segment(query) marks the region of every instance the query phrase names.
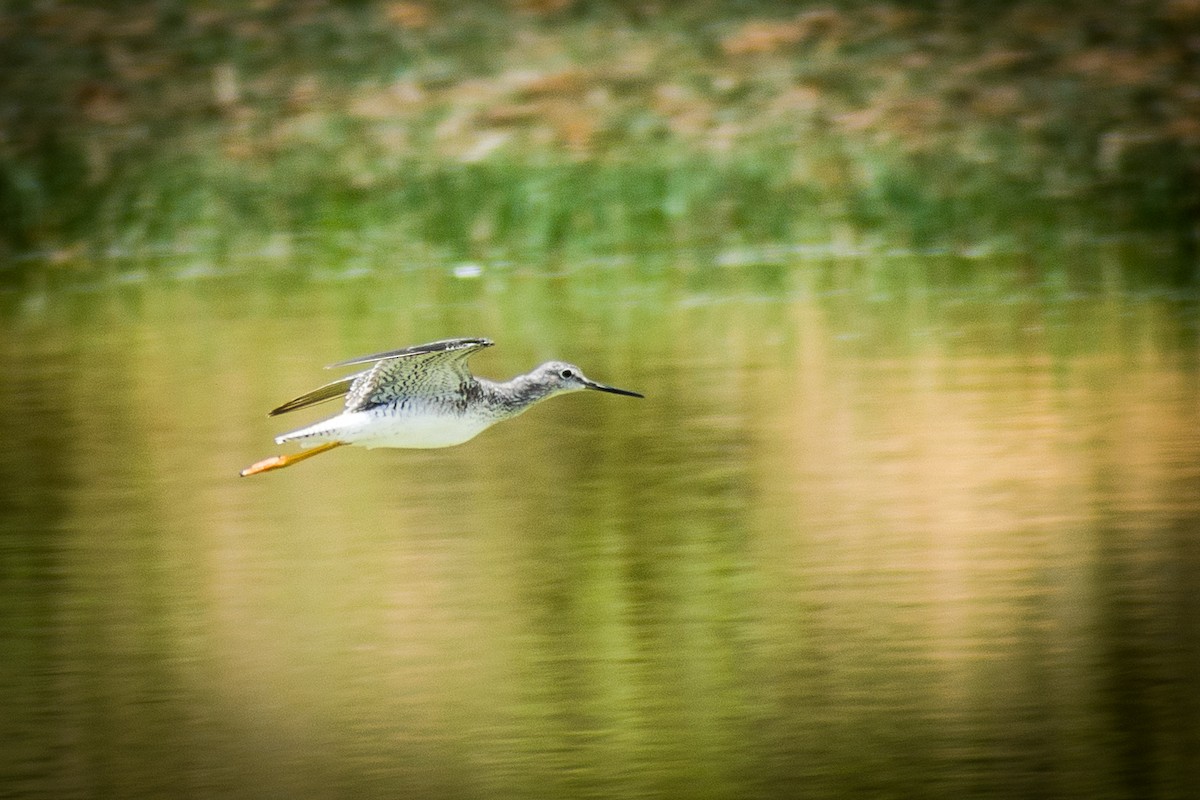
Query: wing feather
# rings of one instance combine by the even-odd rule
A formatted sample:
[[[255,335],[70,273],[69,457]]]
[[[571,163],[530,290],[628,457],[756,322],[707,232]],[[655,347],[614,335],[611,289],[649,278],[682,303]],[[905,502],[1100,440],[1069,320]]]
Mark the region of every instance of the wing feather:
[[[399,356],[389,357],[379,361],[355,382],[347,396],[345,407],[347,411],[357,411],[405,400],[421,398],[436,398],[445,399],[462,397],[469,386],[476,382],[467,367],[467,359],[481,348],[491,345],[489,340],[453,340],[450,346],[442,346],[427,350],[405,349]]]
[[[371,368],[333,381],[285,403],[269,412],[269,416],[274,416],[346,396],[345,410],[356,411],[391,402],[400,397],[435,396],[453,393],[474,379],[467,370],[466,361],[474,352],[494,344],[486,338],[455,338],[354,358],[333,364],[329,368],[374,363]]]
[[[341,397],[351,390],[353,383],[367,373],[364,371],[329,383],[291,400],[268,412],[268,416],[274,416],[318,404]]]
[[[405,357],[426,355],[434,353],[465,350],[472,351],[494,345],[491,340],[484,338],[457,338],[437,341],[379,353],[357,357],[329,365],[327,368],[336,368]]]

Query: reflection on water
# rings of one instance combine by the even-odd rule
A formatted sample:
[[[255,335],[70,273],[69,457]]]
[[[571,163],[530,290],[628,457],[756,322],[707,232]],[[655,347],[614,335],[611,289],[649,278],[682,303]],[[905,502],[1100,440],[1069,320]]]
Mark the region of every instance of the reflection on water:
[[[0,778],[11,796],[720,797],[1181,797],[1194,789],[1200,763],[1200,412],[1194,308],[1161,299],[1106,295],[1057,300],[960,292],[822,292],[802,280],[766,295],[721,289],[631,289],[528,276],[499,287],[440,285],[434,298],[361,283],[272,290],[227,281],[112,291],[5,319],[0,348],[3,651]],[[648,400],[627,403],[589,394],[556,399],[460,448],[435,452],[342,450],[284,472],[241,481],[237,469],[270,452],[278,425],[262,412],[322,379],[317,366],[357,354],[451,335],[489,335],[501,345],[473,360],[479,374],[504,378],[550,356],[575,360],[597,379],[646,392]]]

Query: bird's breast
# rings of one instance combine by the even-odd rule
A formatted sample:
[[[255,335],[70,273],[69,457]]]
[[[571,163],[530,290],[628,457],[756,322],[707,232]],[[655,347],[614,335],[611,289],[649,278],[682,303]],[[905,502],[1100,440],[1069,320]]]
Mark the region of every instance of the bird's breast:
[[[347,435],[352,442],[368,448],[409,448],[418,449],[450,447],[471,440],[495,421],[478,415],[459,413],[454,409],[434,407],[412,408],[391,405],[345,415],[347,417],[357,417],[361,415],[364,419],[347,420]]]

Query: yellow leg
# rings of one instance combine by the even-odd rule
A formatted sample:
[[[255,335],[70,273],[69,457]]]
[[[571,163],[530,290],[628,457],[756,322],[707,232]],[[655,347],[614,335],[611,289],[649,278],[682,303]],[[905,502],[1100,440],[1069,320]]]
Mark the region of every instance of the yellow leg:
[[[344,442],[336,441],[317,446],[289,455],[277,455],[259,461],[242,470],[239,475],[245,477],[289,466],[345,444]]]

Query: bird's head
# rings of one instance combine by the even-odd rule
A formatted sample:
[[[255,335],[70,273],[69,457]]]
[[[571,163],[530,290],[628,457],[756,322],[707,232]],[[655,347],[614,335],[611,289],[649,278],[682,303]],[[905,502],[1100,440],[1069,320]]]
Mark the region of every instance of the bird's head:
[[[621,395],[642,398],[643,394],[598,383],[585,376],[578,366],[560,361],[551,361],[540,365],[529,375],[533,382],[545,387],[552,394],[588,389]]]

